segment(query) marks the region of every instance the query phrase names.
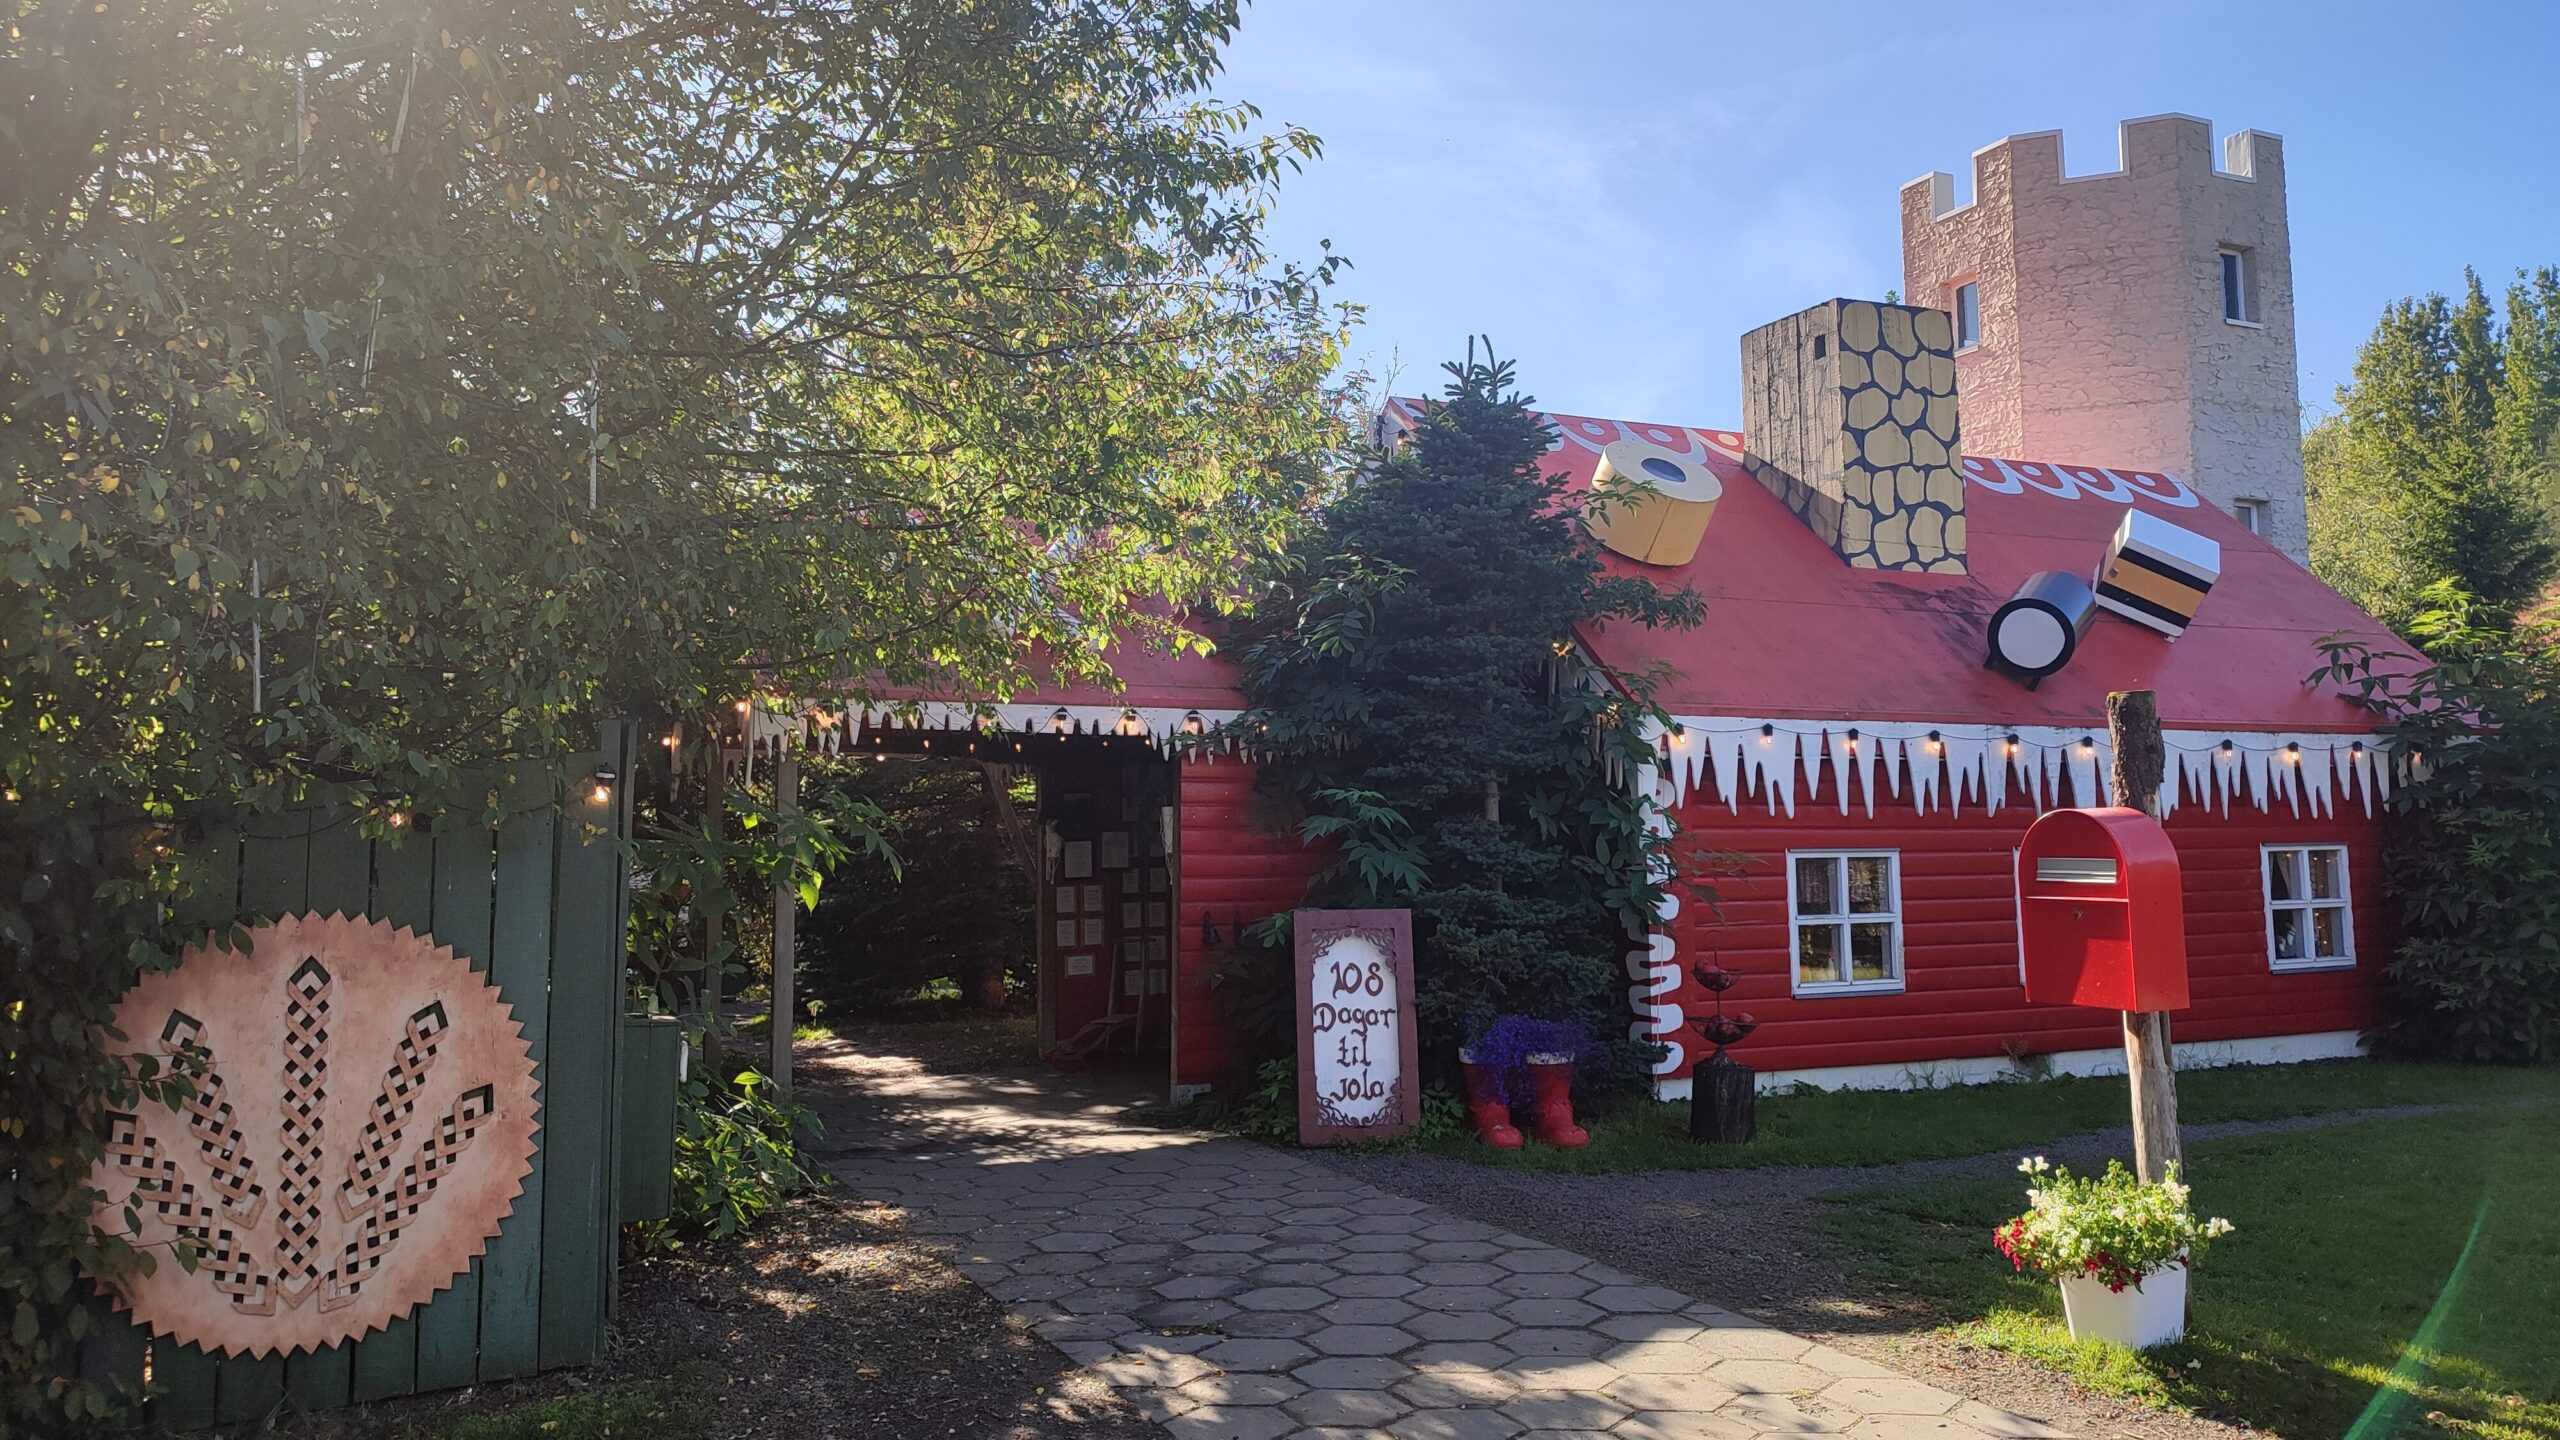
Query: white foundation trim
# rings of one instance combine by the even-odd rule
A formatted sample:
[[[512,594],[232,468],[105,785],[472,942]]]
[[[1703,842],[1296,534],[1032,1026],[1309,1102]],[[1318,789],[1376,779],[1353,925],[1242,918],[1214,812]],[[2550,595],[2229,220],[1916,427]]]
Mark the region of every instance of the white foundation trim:
[[[1896,1064],[1858,1065],[1760,1072],[1756,1086],[1763,1094],[1801,1085],[1824,1090],[1905,1090],[1943,1088],[2033,1078],[2042,1075],[2105,1076],[2125,1074],[2125,1057],[2121,1047],[2055,1052],[2043,1057],[2050,1069],[2031,1076],[2001,1055]],[[2366,1051],[2359,1031],[2333,1031],[2221,1041],[2184,1042],[2173,1046],[2178,1069],[2206,1069],[2226,1066],[2288,1064],[2361,1057]],[[1654,1090],[1658,1101],[1686,1100],[1691,1094],[1689,1079],[1658,1080]]]

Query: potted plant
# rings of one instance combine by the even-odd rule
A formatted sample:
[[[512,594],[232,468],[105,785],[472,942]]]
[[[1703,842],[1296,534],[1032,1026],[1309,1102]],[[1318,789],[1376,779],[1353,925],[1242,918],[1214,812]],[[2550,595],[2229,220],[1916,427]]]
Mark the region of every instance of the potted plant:
[[[2183,1337],[2189,1264],[2211,1242],[2235,1228],[2223,1218],[2196,1219],[2174,1163],[2162,1183],[2143,1184],[2118,1161],[2110,1161],[2102,1178],[2080,1178],[2038,1156],[2022,1161],[2018,1169],[2029,1177],[2029,1209],[1995,1231],[1995,1244],[2017,1270],[2057,1281],[2072,1337],[2110,1340],[2136,1348],[2168,1343]]]
[[[1590,1044],[1581,1026],[1572,1022],[1513,1015],[1499,1017],[1478,1031],[1459,1053],[1468,1086],[1470,1113],[1481,1140],[1500,1149],[1520,1146],[1523,1128],[1542,1143],[1570,1148],[1589,1144],[1589,1134],[1574,1122],[1570,1095],[1574,1066]],[[1511,1124],[1514,1109],[1525,1110],[1530,1123],[1524,1128]]]
[[[1756,1072],[1749,1066],[1727,1057],[1726,1048],[1747,1038],[1757,1027],[1757,1019],[1747,1012],[1727,1016],[1722,997],[1741,977],[1720,965],[1720,957],[1692,968],[1693,977],[1714,996],[1715,1008],[1710,1015],[1692,1018],[1688,1023],[1716,1048],[1710,1057],[1693,1066],[1690,1123],[1691,1139],[1703,1142],[1747,1142],[1756,1137]]]

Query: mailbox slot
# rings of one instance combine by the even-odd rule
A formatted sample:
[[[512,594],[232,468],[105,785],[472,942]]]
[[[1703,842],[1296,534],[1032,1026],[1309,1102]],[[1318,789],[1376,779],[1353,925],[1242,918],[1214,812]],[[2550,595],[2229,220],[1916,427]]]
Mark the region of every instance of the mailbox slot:
[[[2113,858],[2056,856],[2036,858],[2035,877],[2040,883],[2115,885],[2119,878],[2119,866]]]

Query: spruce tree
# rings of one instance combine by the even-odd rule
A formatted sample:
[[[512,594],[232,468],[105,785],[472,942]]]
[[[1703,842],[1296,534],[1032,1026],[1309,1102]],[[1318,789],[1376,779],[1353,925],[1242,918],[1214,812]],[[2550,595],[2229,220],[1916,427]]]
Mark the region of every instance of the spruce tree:
[[[2559,278],[2546,268],[2509,289],[2504,327],[2477,276],[2469,273],[2459,304],[2437,293],[2392,304],[2360,350],[2352,381],[2338,392],[2339,411],[2306,435],[2304,452],[2315,571],[2386,622],[2405,627],[2419,612],[2426,587],[2444,581],[2484,602],[2490,613],[2512,615],[2530,604],[2552,574],[2555,556],[2549,453],[2560,400]]]
[[[1574,642],[1596,623],[1688,626],[1702,614],[1696,596],[1607,571],[1547,458],[1555,433],[1514,388],[1512,366],[1471,351],[1406,445],[1376,461],[1331,505],[1246,624],[1242,653],[1253,710],[1241,723],[1265,760],[1264,786],[1286,822],[1338,855],[1308,897],[1311,905],[1411,907],[1416,914],[1418,1011],[1426,1040],[1443,1051],[1502,1013],[1582,1023],[1625,1076],[1641,1073],[1644,1047],[1608,1037],[1627,1033],[1622,956],[1657,899],[1642,808],[1626,779],[1647,753],[1638,722],[1652,713],[1652,676],[1599,672]]]

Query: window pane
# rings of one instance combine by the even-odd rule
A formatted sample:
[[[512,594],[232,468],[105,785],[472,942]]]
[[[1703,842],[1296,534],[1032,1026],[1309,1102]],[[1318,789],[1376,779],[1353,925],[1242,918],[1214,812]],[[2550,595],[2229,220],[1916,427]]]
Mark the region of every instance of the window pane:
[[[2236,253],[2224,252],[2220,256],[2223,296],[2223,306],[2226,319],[2246,319],[2243,306],[2244,289],[2242,257]]]
[[[2343,852],[2333,849],[2315,849],[2306,852],[2309,870],[2309,894],[2311,898],[2329,900],[2344,899],[2342,870]]]
[[[1891,940],[1894,927],[1889,923],[1879,924],[1859,924],[1851,926],[1851,979],[1861,981],[1879,981],[1891,979]]]
[[[1852,913],[1872,913],[1889,911],[1891,907],[1889,859],[1881,856],[1868,857],[1853,857],[1847,860],[1849,909]]]
[[[1796,863],[1797,909],[1802,915],[1828,915],[1838,913],[1837,860],[1829,857],[1798,859]]]
[[[2343,906],[2324,906],[2313,909],[2313,955],[2318,958],[2328,959],[2343,958],[2347,953],[2345,934],[2345,914]]]
[[[2304,948],[2304,915],[2300,909],[2279,909],[2273,912],[2274,957],[2279,960],[2298,960],[2306,958]]]
[[[1956,294],[1956,313],[1957,345],[1961,349],[1978,343],[1980,336],[1979,292],[1976,284],[1969,283],[1958,287]]]
[[[1801,982],[1807,984],[1833,983],[1843,978],[1839,949],[1839,926],[1824,924],[1799,927],[1798,933],[1799,974]]]
[[[2297,900],[2301,898],[2295,878],[2295,861],[2299,852],[2291,850],[2270,850],[2266,857],[2268,869],[2268,893],[2271,899],[2277,901]]]

